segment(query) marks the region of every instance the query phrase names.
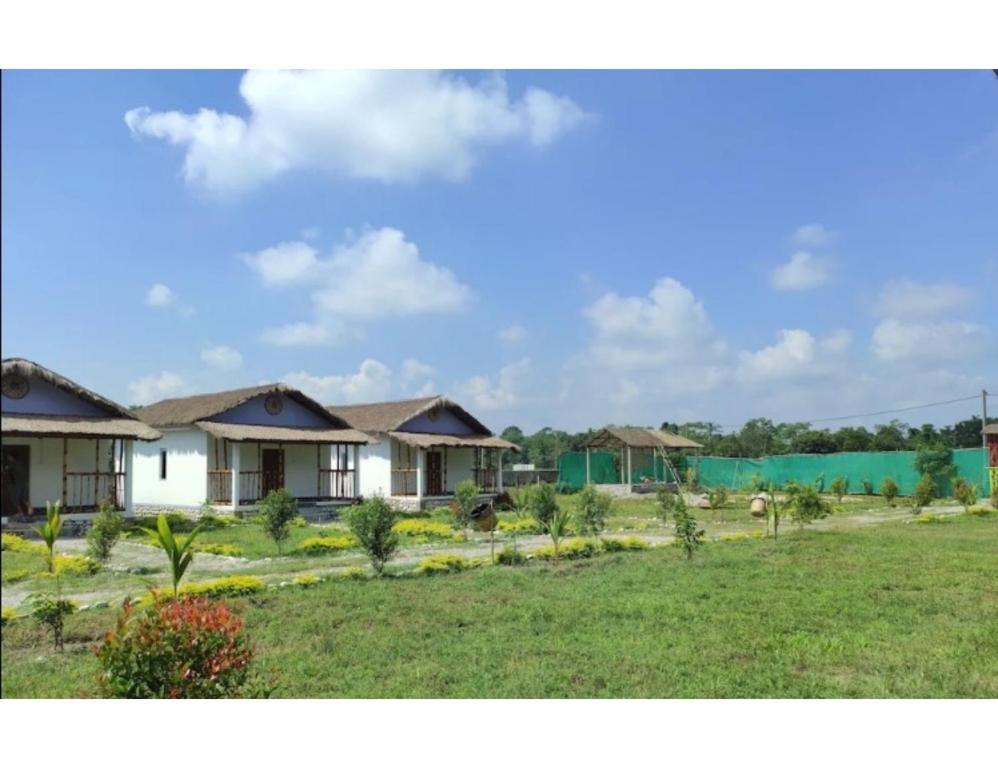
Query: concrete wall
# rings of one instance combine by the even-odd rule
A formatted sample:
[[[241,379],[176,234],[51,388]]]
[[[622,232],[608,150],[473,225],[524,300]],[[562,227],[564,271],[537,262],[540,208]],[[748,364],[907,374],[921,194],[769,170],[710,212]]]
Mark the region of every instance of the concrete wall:
[[[209,420],[223,423],[246,424],[272,426],[307,427],[332,427],[332,420],[310,410],[291,398],[282,395],[283,410],[275,416],[268,413],[263,405],[267,396],[260,395],[236,407],[214,417]]]
[[[93,404],[56,387],[44,380],[34,377],[29,378],[30,388],[28,394],[23,398],[15,400],[2,395],[2,412],[9,413],[81,416],[108,416],[107,412]]]
[[[29,447],[29,487],[30,503],[33,508],[44,508],[46,502],[56,502],[62,500],[62,480],[63,438],[34,438],[4,437],[2,442],[5,446],[24,445]],[[67,472],[108,472],[112,440],[69,439],[67,445]],[[96,454],[99,450],[99,462]]]
[[[360,489],[360,494],[366,498],[375,495],[389,496],[391,492],[392,442],[389,438],[385,437],[377,443],[360,446],[360,465],[359,469]]]
[[[133,449],[133,497],[136,505],[175,505],[187,507],[196,507],[201,505],[207,498],[208,443],[206,433],[196,428],[183,429],[163,429],[163,439],[151,442],[135,442]],[[167,478],[160,480],[160,451],[167,451]]]

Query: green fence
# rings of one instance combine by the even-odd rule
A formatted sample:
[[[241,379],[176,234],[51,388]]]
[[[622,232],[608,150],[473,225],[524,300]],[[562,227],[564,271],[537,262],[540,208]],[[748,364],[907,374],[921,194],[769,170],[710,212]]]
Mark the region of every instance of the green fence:
[[[914,466],[915,452],[866,452],[823,454],[799,454],[763,457],[759,459],[746,459],[715,457],[702,457],[699,461],[699,476],[701,484],[709,487],[720,486],[735,489],[743,489],[752,485],[753,479],[757,474],[765,482],[780,487],[792,480],[801,483],[823,482],[826,489],[834,478],[842,476],[847,477],[849,493],[864,493],[863,480],[869,481],[877,493],[884,478],[891,477],[896,481],[903,495],[911,495],[919,478]],[[953,455],[958,475],[983,488],[982,493],[987,493],[984,471],[984,450],[975,448],[954,450]],[[940,490],[941,495],[951,495],[951,489],[948,482]]]
[[[581,489],[586,483],[586,452],[566,452],[559,457],[559,485],[563,488],[571,490]],[[595,484],[616,484],[621,483],[620,455],[614,452],[592,451],[590,455],[591,482]],[[633,451],[632,456],[631,483],[640,483],[644,477],[652,477],[661,481],[666,480],[666,471],[661,455],[654,456],[654,467],[651,454],[646,451]],[[684,461],[680,456],[671,461],[681,474],[685,466]]]

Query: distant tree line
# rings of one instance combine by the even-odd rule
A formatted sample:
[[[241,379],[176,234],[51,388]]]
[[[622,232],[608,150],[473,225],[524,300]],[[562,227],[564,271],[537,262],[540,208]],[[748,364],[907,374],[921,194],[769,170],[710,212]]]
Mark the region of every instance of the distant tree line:
[[[820,454],[846,452],[919,450],[929,448],[972,448],[981,446],[981,417],[971,416],[952,425],[940,427],[927,423],[918,428],[897,420],[868,429],[864,427],[841,427],[837,429],[815,429],[809,422],[775,423],[771,419],[759,418],[749,420],[736,432],[724,433],[718,424],[700,421],[683,423],[663,422],[660,428],[692,439],[704,445],[703,455],[752,458],[793,453]],[[521,446],[524,451],[517,455],[506,454],[505,463],[532,463],[541,468],[556,468],[560,455],[565,452],[583,450],[583,445],[597,430],[571,433],[546,427],[528,436],[517,426],[509,426],[501,433],[502,437]],[[989,423],[996,423],[998,419],[988,419]]]

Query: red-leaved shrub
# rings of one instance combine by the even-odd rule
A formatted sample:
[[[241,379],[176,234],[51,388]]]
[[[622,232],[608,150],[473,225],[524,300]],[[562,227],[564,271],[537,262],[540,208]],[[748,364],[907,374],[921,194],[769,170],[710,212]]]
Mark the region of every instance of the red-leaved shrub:
[[[108,632],[103,643],[95,650],[102,669],[99,681],[104,695],[120,698],[221,698],[237,696],[246,681],[253,650],[242,632],[243,621],[232,613],[226,603],[202,597],[189,597],[176,600],[158,600],[147,608],[138,610],[127,600],[115,629]]]

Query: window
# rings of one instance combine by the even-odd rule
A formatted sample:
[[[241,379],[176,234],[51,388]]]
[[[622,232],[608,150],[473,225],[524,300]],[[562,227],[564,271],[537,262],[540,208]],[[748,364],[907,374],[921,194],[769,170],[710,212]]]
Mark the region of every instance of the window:
[[[164,450],[160,450],[160,479],[164,481],[167,477],[167,452]]]

